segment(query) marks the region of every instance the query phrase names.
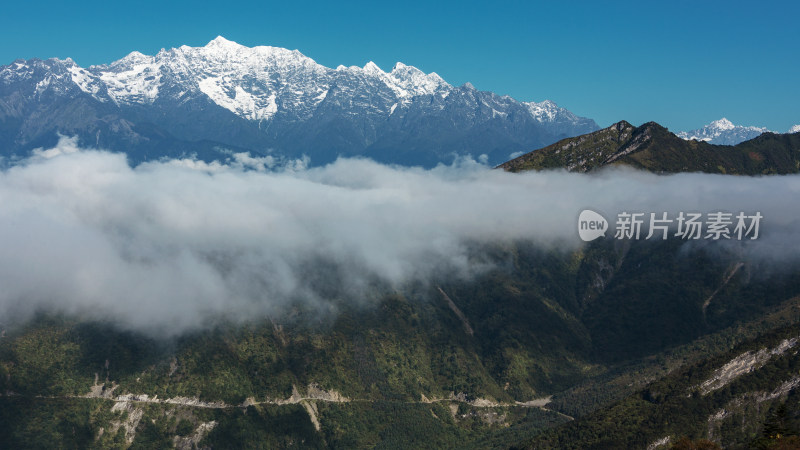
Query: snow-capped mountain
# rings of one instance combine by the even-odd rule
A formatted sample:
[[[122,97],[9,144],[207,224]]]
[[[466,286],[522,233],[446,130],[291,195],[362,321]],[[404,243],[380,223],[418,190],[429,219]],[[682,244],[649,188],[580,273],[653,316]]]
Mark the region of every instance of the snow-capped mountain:
[[[794,125],[789,129],[787,133],[791,134],[800,132],[800,124],[795,124],[797,125]]]
[[[734,145],[754,138],[766,132],[771,131],[766,128],[760,127],[735,125],[725,117],[710,123],[699,129],[686,132],[681,132],[675,133],[680,137],[686,140],[692,140],[705,141],[712,144],[725,145]]]
[[[109,99],[118,104],[152,104],[160,97],[183,102],[188,98],[205,95],[213,102],[245,119],[257,121],[270,120],[278,111],[296,118],[307,118],[326,97],[332,86],[343,78],[353,78],[383,83],[401,101],[407,102],[415,96],[447,91],[451,87],[435,73],[428,74],[399,62],[389,74],[370,61],[362,68],[341,66],[334,70],[322,66],[295,50],[264,46],[249,48],[218,36],[205,47],[195,48],[185,46],[160,52],[154,57],[135,52],[109,65],[91,67],[87,70],[73,69],[73,80],[85,92],[102,101]],[[105,84],[107,91],[101,92],[96,88],[97,84]]]
[[[136,52],[110,64],[82,68],[70,59],[18,60],[0,69],[0,144],[4,154],[20,154],[53,141],[57,133],[79,135],[81,143],[126,151],[135,161],[191,152],[210,160],[238,150],[292,157],[307,154],[314,163],[324,163],[342,155],[362,155],[386,162],[429,165],[451,160],[454,154],[488,155],[491,163],[503,162],[511,152],[532,150],[563,138],[597,130],[596,122],[577,116],[551,102],[520,102],[510,97],[477,90],[468,83],[455,88],[439,76],[399,62],[387,73],[371,62],[362,67],[324,67],[295,50],[264,46],[249,47],[218,37],[203,47],[180,46],[151,56]]]

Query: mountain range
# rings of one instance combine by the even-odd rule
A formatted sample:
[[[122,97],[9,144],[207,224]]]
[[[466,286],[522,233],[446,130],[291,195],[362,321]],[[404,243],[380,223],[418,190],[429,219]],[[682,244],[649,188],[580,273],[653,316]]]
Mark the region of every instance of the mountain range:
[[[484,156],[486,163],[499,164],[514,156],[599,129],[593,120],[576,115],[550,101],[526,102],[476,89],[469,83],[455,87],[436,75],[399,62],[387,73],[370,61],[363,67],[325,67],[295,50],[266,46],[246,47],[219,36],[203,47],[164,48],[154,56],[134,52],[115,62],[83,68],[70,59],[18,60],[0,69],[0,155],[10,161],[24,157],[33,149],[55,145],[59,135],[78,136],[80,145],[123,151],[133,163],[165,157],[197,157],[206,161],[230,159],[234,153],[249,152],[254,156],[271,155],[276,162],[307,158],[313,166],[328,163],[340,156],[365,156],[380,162],[430,167],[452,161],[456,155]],[[676,132],[680,138],[722,145],[735,145],[771,131],[764,127],[741,126],[723,118],[695,130]],[[800,132],[797,124],[788,133]]]
[[[563,138],[597,130],[595,121],[578,116],[550,101],[526,102],[475,89],[470,83],[454,87],[438,76],[398,62],[388,74],[371,61],[363,67],[324,67],[295,50],[264,46],[249,48],[218,36],[204,47],[180,46],[150,56],[135,52],[113,63],[82,68],[70,59],[18,60],[0,68],[0,147],[5,158],[21,158],[35,148],[55,144],[58,134],[77,135],[82,145],[126,152],[133,163],[164,157],[194,155],[205,160],[223,160],[235,152],[248,151],[254,156],[271,155],[279,159],[309,157],[312,164],[323,164],[341,156],[365,156],[381,162],[428,166],[453,160],[454,155],[482,155],[494,165],[507,160],[510,154],[542,147]]]

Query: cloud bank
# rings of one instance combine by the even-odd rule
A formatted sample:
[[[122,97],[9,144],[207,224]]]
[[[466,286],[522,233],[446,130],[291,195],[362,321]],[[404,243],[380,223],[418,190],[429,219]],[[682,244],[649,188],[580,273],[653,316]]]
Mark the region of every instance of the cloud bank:
[[[660,176],[621,169],[590,176],[560,172],[509,174],[466,159],[430,170],[385,166],[366,160],[344,159],[324,167],[308,169],[301,164],[271,172],[272,162],[241,155],[230,165],[189,160],[169,160],[130,167],[123,154],[76,148],[75,141],[65,138],[53,149],[41,150],[0,174],[0,320],[7,323],[21,320],[40,309],[114,322],[124,327],[164,334],[176,334],[201,327],[220,316],[236,320],[272,314],[295,299],[325,304],[323,283],[334,282],[354,297],[373,280],[394,284],[427,277],[443,268],[465,277],[482,267],[470,256],[469,243],[523,239],[568,249],[582,245],[577,233],[577,214],[586,207],[602,212],[611,220],[618,211],[760,211],[764,217],[759,240],[745,243],[750,253],[773,259],[788,259],[800,254],[800,176],[752,178],[695,174]]]

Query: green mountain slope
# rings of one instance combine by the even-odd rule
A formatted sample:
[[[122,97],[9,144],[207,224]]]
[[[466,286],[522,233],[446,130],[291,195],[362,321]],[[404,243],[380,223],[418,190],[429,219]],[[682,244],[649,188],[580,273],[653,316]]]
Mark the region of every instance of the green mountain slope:
[[[754,139],[732,146],[714,145],[703,142],[683,140],[655,122],[650,122],[636,128],[624,120],[607,128],[581,136],[565,139],[544,148],[530,152],[498,166],[508,171],[517,172],[528,170],[564,169],[575,172],[587,172],[611,165],[623,165],[659,173],[697,172],[748,175],[797,173],[800,169],[800,133],[790,134],[766,133]]]
[[[563,426],[543,433],[521,446],[529,448],[644,448],[659,442],[661,448],[667,448],[683,439],[714,441],[724,448],[796,448],[800,440],[800,393],[795,389],[800,383],[800,358],[797,347],[800,325],[794,324],[746,341],[729,351],[680,368],[616,403]]]
[[[349,447],[382,446],[416,448],[426,442],[435,447],[509,445],[526,441],[543,430],[598,411],[642,387],[640,375],[653,380],[701,356],[727,350],[746,336],[753,338],[795,320],[775,312],[786,301],[800,294],[800,271],[770,273],[729,253],[684,248],[680,241],[638,242],[626,246],[615,240],[598,240],[575,252],[542,250],[525,241],[482,249],[495,267],[472,280],[446,277],[433,284],[407,286],[399,290],[376,288],[373,304],[353,304],[345,298],[333,299],[337,313],[326,315],[299,305],[283,317],[257,318],[247,325],[228,324],[166,342],[75,318],[41,316],[31,323],[7,328],[0,342],[0,411],[6,419],[0,427],[0,446],[14,448],[37,447],[48,439],[80,447],[182,445],[191,440],[200,446],[225,447],[225,442],[256,443],[265,447]],[[552,395],[552,400],[520,404]],[[752,326],[733,332],[742,322]],[[730,270],[743,263],[732,277]],[[703,306],[714,291],[714,300]]]

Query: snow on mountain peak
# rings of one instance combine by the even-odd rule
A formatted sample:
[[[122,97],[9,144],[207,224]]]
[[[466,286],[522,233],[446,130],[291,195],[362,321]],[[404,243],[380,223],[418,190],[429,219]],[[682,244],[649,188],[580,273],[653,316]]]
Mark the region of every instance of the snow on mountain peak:
[[[800,132],[800,124],[799,124],[792,126],[788,131],[788,133],[793,134],[791,133],[796,133]]]
[[[166,82],[172,86],[179,86],[175,95],[181,97],[188,93],[201,93],[221,107],[250,120],[268,120],[281,109],[300,118],[310,115],[318,103],[324,100],[337,72],[347,72],[369,78],[384,84],[392,90],[399,101],[404,102],[415,96],[445,91],[452,87],[435,73],[427,74],[414,67],[400,63],[388,74],[370,60],[363,68],[338,66],[335,71],[318,64],[298,51],[266,46],[247,47],[219,36],[202,47],[182,46],[176,49],[163,50],[153,57],[134,52],[109,65],[91,67],[91,71],[109,85],[108,94],[117,104],[144,104],[154,102],[162,94],[162,85]]]
[[[204,47],[244,47],[239,44],[233,41],[227,39],[222,36],[218,36],[211,41]]]
[[[578,120],[577,116],[576,116],[564,108],[559,107],[556,103],[550,100],[545,100],[541,102],[525,102],[523,103],[528,109],[533,118],[540,122],[554,122],[558,116],[562,116],[571,120]]]
[[[730,121],[726,118],[721,118],[721,119],[714,121],[711,122],[710,126],[717,129],[722,130],[730,130],[735,128],[735,125]]]
[[[303,120],[312,116],[318,105],[327,99],[330,89],[335,85],[338,92],[349,92],[360,96],[361,90],[384,86],[390,90],[389,98],[385,98],[379,111],[389,115],[411,103],[416,96],[435,95],[445,99],[455,88],[434,72],[426,73],[416,67],[397,61],[390,72],[385,72],[372,60],[362,67],[341,65],[334,69],[323,66],[296,50],[266,46],[248,47],[218,36],[201,47],[181,46],[177,48],[163,49],[153,56],[134,51],[117,61],[84,69],[71,62],[67,62],[69,84],[103,102],[109,101],[118,105],[149,105],[161,101],[185,103],[191,101],[209,101],[247,120],[258,121],[270,120],[277,114],[285,114],[289,120]],[[568,123],[578,119],[570,112],[549,101],[524,103],[533,118],[541,123],[565,119]],[[465,83],[463,88],[475,90],[471,83]]]
[[[379,74],[386,74],[380,68],[377,64],[372,61],[370,61],[364,66],[363,70],[367,73],[381,75]]]
[[[412,95],[429,95],[441,91],[443,96],[453,87],[434,72],[426,74],[421,70],[413,66],[409,66],[397,61],[392,70],[388,75],[398,87]]]
[[[679,132],[675,134],[685,140],[698,140],[720,145],[734,145],[744,141],[752,139],[770,130],[764,127],[744,126],[735,125],[726,118],[713,121],[702,128],[686,132]]]
[[[14,101],[15,111],[34,110],[30,122],[10,123],[25,140],[14,140],[14,151],[28,151],[28,145],[68,124],[81,139],[96,146],[119,146],[139,161],[157,157],[200,141],[201,159],[227,155],[227,148],[249,149],[257,153],[268,151],[280,156],[293,157],[308,154],[324,163],[339,154],[375,156],[386,161],[425,166],[448,161],[457,145],[460,153],[487,154],[493,163],[500,163],[510,151],[541,147],[560,137],[574,136],[598,129],[594,120],[578,117],[550,101],[523,103],[509,96],[475,89],[470,83],[455,88],[438,75],[397,61],[387,73],[373,61],[360,66],[327,68],[296,50],[265,46],[249,47],[218,37],[204,45],[168,48],[149,55],[134,51],[111,63],[83,68],[73,62],[54,59],[19,60],[0,68],[0,92]],[[496,144],[470,138],[478,133],[498,136]],[[77,107],[83,117],[77,124],[72,116]],[[415,143],[407,150],[406,142]]]
[[[124,57],[108,65],[92,66],[88,69],[92,70],[97,69],[102,70],[102,68],[112,67],[131,66],[138,64],[143,64],[152,63],[154,59],[154,56],[145,55],[137,51],[133,51]]]

